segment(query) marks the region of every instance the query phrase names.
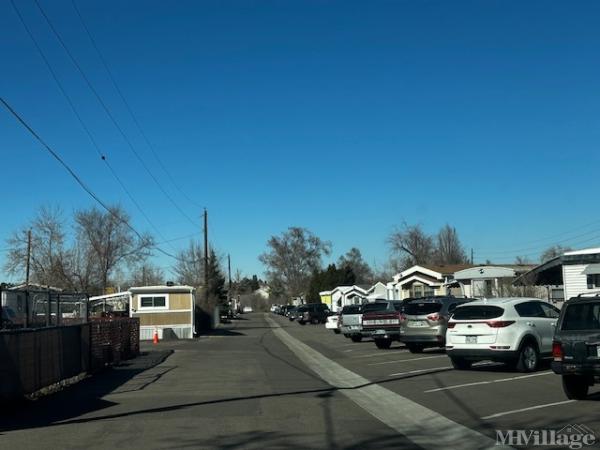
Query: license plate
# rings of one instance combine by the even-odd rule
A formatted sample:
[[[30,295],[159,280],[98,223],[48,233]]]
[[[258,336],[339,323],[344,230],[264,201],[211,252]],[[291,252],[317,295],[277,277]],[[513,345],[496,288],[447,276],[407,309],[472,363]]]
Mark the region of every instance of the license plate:
[[[408,326],[411,327],[424,327],[428,326],[427,322],[425,321],[409,321]]]
[[[380,335],[380,334],[383,335],[386,333],[385,330],[379,329],[380,330],[375,330],[373,333],[373,334]]]
[[[469,344],[476,344],[477,342],[477,336],[466,336],[466,343]]]

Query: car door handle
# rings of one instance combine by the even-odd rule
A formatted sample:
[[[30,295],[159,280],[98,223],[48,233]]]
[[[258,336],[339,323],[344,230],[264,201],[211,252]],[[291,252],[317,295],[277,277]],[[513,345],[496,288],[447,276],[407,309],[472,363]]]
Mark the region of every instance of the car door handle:
[[[535,327],[535,324],[531,322],[527,322],[527,325],[531,327]]]

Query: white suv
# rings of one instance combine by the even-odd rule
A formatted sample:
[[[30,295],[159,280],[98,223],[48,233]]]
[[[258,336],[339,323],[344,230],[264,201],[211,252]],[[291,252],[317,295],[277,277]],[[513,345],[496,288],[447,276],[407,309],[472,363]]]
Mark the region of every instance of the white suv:
[[[498,298],[472,302],[457,308],[449,320],[446,336],[446,351],[456,369],[468,369],[475,361],[488,360],[508,363],[524,373],[537,370],[541,356],[551,356],[554,331],[559,314],[559,310],[548,302],[533,298]]]

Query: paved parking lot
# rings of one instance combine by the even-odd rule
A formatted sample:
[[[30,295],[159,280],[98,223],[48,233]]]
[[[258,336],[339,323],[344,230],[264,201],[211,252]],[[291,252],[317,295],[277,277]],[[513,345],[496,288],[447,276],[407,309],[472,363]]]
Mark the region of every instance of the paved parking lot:
[[[562,390],[560,378],[549,369],[549,360],[536,373],[524,374],[513,371],[501,364],[481,363],[466,371],[454,370],[443,350],[427,349],[421,354],[412,354],[397,342],[388,350],[378,350],[370,339],[355,343],[319,325],[302,326],[281,317],[275,317],[276,321],[289,333],[334,361],[369,380],[377,383],[452,420],[494,438],[495,430],[551,428],[560,428],[569,424],[583,424],[592,429],[600,436],[600,389],[593,389],[589,400],[576,402],[567,400]]]

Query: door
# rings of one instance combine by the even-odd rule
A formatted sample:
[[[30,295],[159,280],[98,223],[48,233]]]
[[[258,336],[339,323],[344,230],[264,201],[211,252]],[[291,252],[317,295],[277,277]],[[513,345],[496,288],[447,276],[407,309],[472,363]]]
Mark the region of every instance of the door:
[[[529,333],[536,337],[539,345],[540,353],[547,353],[551,352],[553,329],[542,308],[539,301],[529,301],[515,305],[515,308],[527,327]]]

